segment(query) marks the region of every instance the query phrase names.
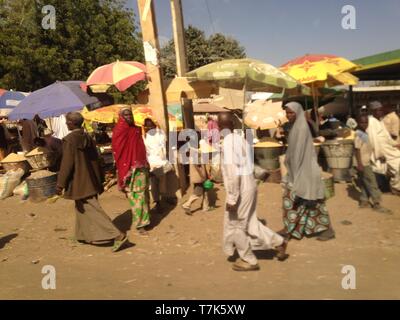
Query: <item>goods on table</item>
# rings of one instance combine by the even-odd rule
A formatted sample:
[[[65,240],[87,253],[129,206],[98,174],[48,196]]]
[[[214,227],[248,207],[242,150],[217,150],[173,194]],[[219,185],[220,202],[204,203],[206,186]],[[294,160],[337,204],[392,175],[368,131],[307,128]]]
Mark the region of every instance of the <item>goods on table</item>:
[[[272,140],[264,140],[266,141],[261,141],[254,145],[254,147],[258,148],[262,148],[262,147],[266,148],[277,147],[282,147],[282,144],[276,141]]]

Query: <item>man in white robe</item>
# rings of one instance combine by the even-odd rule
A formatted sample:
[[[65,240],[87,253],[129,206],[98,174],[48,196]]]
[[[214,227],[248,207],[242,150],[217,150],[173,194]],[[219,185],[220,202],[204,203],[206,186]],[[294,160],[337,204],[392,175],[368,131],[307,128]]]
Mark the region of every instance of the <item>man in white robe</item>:
[[[256,214],[257,196],[257,186],[253,174],[253,168],[254,164],[250,145],[243,137],[238,134],[233,132],[233,117],[231,113],[221,113],[218,118],[218,122],[223,139],[221,166],[226,194],[226,207],[224,221],[223,250],[229,256],[233,256],[236,248],[239,258],[233,266],[233,270],[238,271],[246,271],[259,270],[258,261],[252,250],[259,250],[278,249],[278,258],[284,259],[286,247],[287,243],[284,238],[267,227],[262,224],[258,219]]]
[[[387,130],[392,138],[396,143],[396,144],[400,144],[400,135],[399,137],[400,129],[400,121],[399,116],[395,113],[397,112],[392,111],[384,116],[381,120]]]
[[[369,104],[372,114],[369,118],[369,123],[367,131],[371,145],[373,149],[372,162],[373,171],[380,174],[388,174],[390,177],[390,183],[393,193],[400,195],[400,151],[396,143],[392,138],[382,122],[380,120],[383,111],[382,103],[375,101]]]
[[[145,132],[144,141],[146,148],[147,157],[150,167],[150,187],[153,200],[155,204],[155,211],[159,213],[162,211],[161,204],[161,187],[166,190],[166,179],[167,167],[172,168],[167,159],[166,148],[166,137],[163,131],[157,127],[153,120],[147,117],[144,122],[144,128]]]

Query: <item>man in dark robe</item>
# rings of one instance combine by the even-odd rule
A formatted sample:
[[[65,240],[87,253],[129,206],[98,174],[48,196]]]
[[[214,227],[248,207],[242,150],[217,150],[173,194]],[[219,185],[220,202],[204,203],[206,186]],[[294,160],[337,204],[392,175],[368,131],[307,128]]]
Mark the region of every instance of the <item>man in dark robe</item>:
[[[60,195],[64,189],[64,198],[73,200],[75,201],[76,223],[75,234],[76,240],[94,244],[110,241],[114,240],[113,252],[117,251],[127,242],[128,238],[116,228],[98,202],[98,195],[103,192],[103,187],[102,183],[103,179],[100,166],[98,153],[93,139],[83,130],[82,125],[84,120],[81,114],[76,112],[67,113],[66,120],[68,128],[71,132],[63,139],[63,156],[57,182],[57,191]]]

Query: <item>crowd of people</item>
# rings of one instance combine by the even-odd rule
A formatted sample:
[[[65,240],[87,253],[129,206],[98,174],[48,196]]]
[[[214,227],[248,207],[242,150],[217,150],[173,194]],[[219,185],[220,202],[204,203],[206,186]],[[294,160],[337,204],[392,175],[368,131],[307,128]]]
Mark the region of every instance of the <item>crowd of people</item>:
[[[214,145],[220,154],[220,163],[226,197],[223,236],[223,250],[234,263],[232,268],[237,271],[250,271],[260,269],[253,250],[275,250],[277,259],[281,261],[288,257],[287,250],[289,240],[315,236],[320,241],[335,239],[335,232],[327,210],[322,173],[314,147],[315,135],[309,120],[300,102],[288,102],[284,107],[289,122],[285,127],[287,146],[285,157],[287,175],[282,178],[283,193],[282,198],[282,230],[275,232],[265,225],[257,216],[257,185],[254,175],[252,146],[244,136],[234,131],[234,114],[224,111],[208,126],[213,130],[207,137],[205,145],[199,144],[194,153],[199,157],[204,153],[215,152]],[[36,121],[22,120],[23,150],[28,152],[36,145],[47,147],[60,155],[58,164],[57,193],[67,199],[74,200],[76,217],[75,239],[90,244],[113,242],[112,252],[120,251],[129,241],[128,235],[118,229],[100,205],[98,198],[103,191],[103,175],[95,140],[83,129],[84,119],[79,112],[71,112],[66,115],[65,119],[68,132],[61,140],[45,127],[39,136]],[[147,228],[151,223],[151,212],[160,213],[162,209],[160,186],[166,183],[166,174],[175,169],[167,158],[167,140],[165,134],[151,118],[145,119],[143,127],[137,126],[131,108],[123,108],[112,133],[111,143],[116,168],[118,189],[126,195],[127,202],[132,212],[132,228],[138,235],[147,234]],[[376,178],[376,174],[386,175],[390,180],[391,189],[394,194],[400,195],[400,164],[399,119],[397,115],[384,116],[382,104],[376,101],[370,103],[368,108],[362,108],[355,122],[348,122],[356,131],[354,143],[355,151],[355,167],[358,174],[361,193],[359,201],[361,209],[369,207],[381,213],[390,214],[390,210],[383,207],[381,194]],[[208,168],[202,163],[197,162],[189,164],[192,193],[182,207],[186,214],[192,215],[192,204],[200,199],[203,211],[213,210],[215,204],[210,201],[210,190],[205,187],[205,181],[212,179]],[[0,126],[0,146],[3,153],[7,140],[6,130]],[[215,134],[216,130],[229,130],[223,137]],[[150,193],[154,203],[153,209],[150,203]]]

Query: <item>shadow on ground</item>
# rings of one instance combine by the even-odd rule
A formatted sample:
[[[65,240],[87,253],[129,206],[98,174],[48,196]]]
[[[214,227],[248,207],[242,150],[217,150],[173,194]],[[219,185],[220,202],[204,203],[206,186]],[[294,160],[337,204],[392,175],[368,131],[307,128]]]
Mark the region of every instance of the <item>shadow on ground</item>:
[[[361,193],[351,184],[349,184],[348,183],[347,188],[348,197],[358,202],[360,198]]]
[[[8,235],[0,238],[0,249],[4,248],[7,243],[11,242],[11,240],[12,240],[18,236],[17,232],[12,234]]]
[[[175,209],[177,205],[175,201],[171,202],[164,201],[162,205],[160,212],[156,212],[153,207],[150,211],[150,216],[151,224],[145,230],[151,230],[160,224],[163,219],[167,217],[169,213]],[[127,233],[132,227],[133,218],[131,210],[128,210],[114,219],[113,222],[120,231]]]

